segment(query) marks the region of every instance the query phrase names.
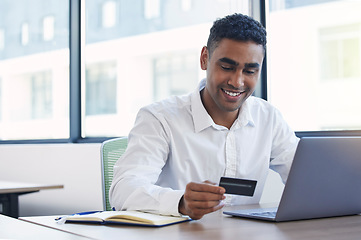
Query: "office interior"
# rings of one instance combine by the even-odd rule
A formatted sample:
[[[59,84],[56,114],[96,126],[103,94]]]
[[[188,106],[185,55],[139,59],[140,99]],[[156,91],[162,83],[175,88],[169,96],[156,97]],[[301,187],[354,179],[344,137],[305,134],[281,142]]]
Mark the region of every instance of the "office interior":
[[[308,135],[361,135],[361,97],[357,90],[361,88],[361,1],[347,0],[175,0],[31,0],[0,0],[0,90],[0,180],[9,181],[64,185],[64,189],[53,189],[24,195],[19,198],[20,216],[32,216],[70,214],[77,212],[103,209],[102,182],[100,147],[104,140],[127,135],[140,107],[173,95],[184,94],[193,91],[205,74],[198,66],[198,57],[201,49],[206,43],[209,28],[215,19],[238,11],[251,16],[265,24],[268,32],[268,44],[264,71],[259,82],[255,95],[266,99],[280,109],[286,119],[299,136]],[[261,202],[279,202],[283,189],[283,185],[278,175],[270,171]]]

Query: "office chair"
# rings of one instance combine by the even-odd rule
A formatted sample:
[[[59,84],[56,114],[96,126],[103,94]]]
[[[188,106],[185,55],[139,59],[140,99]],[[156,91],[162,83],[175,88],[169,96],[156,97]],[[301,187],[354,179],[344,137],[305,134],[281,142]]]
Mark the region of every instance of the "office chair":
[[[112,182],[113,174],[113,167],[116,162],[119,158],[126,150],[128,141],[127,137],[123,137],[119,138],[115,138],[103,142],[101,146],[101,152],[102,172],[102,176],[103,198],[103,208],[108,211],[112,210],[109,201],[109,190]]]

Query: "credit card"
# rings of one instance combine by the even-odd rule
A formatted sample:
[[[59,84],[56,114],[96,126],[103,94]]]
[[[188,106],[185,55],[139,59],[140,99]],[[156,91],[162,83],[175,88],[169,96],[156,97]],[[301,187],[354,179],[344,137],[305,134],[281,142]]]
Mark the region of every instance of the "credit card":
[[[229,194],[231,194],[247,196],[253,196],[256,187],[257,181],[253,180],[241,179],[225,177],[221,177],[220,181],[219,186],[225,188],[226,192],[224,193]]]

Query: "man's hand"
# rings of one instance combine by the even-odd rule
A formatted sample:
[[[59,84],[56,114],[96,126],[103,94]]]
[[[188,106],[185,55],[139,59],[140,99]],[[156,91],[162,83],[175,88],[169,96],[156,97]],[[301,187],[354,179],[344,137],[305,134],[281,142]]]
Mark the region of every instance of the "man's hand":
[[[207,181],[203,183],[196,183],[192,182],[187,184],[185,192],[179,203],[179,212],[182,214],[187,215],[193,219],[200,219],[206,214],[216,211],[220,209],[225,205],[220,202],[225,199],[224,192],[225,194],[225,188],[217,186],[213,183]]]

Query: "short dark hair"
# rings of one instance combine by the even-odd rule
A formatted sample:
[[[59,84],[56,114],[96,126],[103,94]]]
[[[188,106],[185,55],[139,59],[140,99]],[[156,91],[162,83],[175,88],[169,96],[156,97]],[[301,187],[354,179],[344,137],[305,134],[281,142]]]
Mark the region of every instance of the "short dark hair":
[[[221,40],[225,38],[238,41],[252,41],[263,46],[265,52],[266,46],[267,41],[266,36],[266,31],[264,27],[257,21],[250,17],[239,13],[237,13],[230,15],[223,17],[225,18],[218,19],[214,22],[212,27],[210,30],[210,34],[207,43],[207,48],[209,52],[209,57],[210,57],[215,48],[216,48]]]

